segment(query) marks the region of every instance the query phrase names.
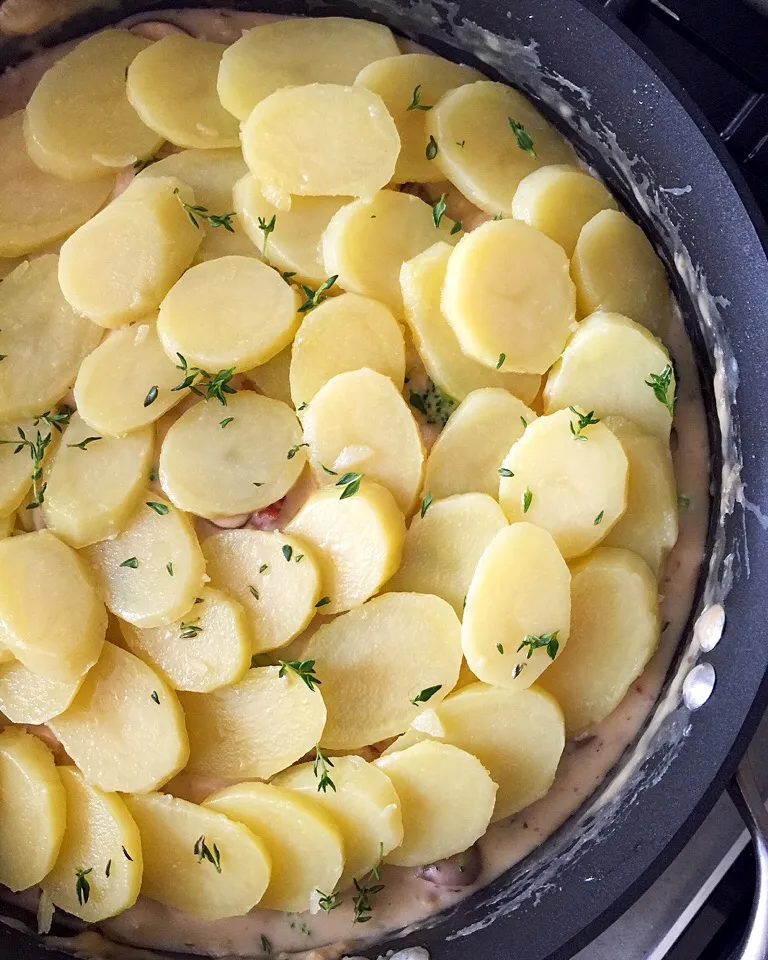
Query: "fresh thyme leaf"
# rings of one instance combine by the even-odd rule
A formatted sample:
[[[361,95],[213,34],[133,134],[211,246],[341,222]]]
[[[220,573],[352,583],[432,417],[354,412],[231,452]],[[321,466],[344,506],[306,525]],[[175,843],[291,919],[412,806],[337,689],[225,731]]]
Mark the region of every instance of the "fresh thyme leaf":
[[[361,479],[365,476],[361,473],[351,472],[347,472],[341,476],[334,486],[344,487],[339,499],[343,500],[355,495],[359,491]]]
[[[407,111],[417,110],[418,111],[428,111],[432,109],[432,105],[428,105],[422,104],[421,83],[414,88],[411,103],[406,107]]]
[[[47,411],[34,418],[33,422],[34,426],[38,426],[41,422],[56,429],[60,434],[62,431],[62,427],[68,425],[72,415],[74,412],[73,408],[66,404],[62,404],[57,407],[56,412]]]
[[[524,430],[528,427],[528,423],[525,417],[521,415],[520,418]]]
[[[523,671],[526,667],[528,663],[519,663],[515,665],[512,674],[512,679],[516,679]]]
[[[133,862],[133,859],[128,852],[125,847],[126,846],[122,846],[122,850],[124,854],[125,858],[131,862]]]
[[[91,436],[93,437],[88,437],[78,443],[72,444],[67,444],[67,448],[76,448],[85,451],[89,444],[103,439],[101,436]]]
[[[172,577],[174,576],[173,563],[169,561],[166,565],[166,569],[169,575]]]
[[[499,221],[503,219],[503,217],[502,213],[498,213],[493,217],[493,221]]]
[[[338,476],[338,472],[333,470],[329,468],[323,464],[321,464],[321,466],[324,472],[330,475],[334,476]]]
[[[442,218],[446,211],[446,205],[445,200],[446,194],[443,193],[439,198],[432,206],[432,217],[435,228],[439,228]]]
[[[294,557],[294,562],[297,563],[301,562],[304,558],[305,554],[299,554]]]
[[[417,705],[420,703],[426,703],[442,688],[442,684],[437,685],[425,688],[414,698],[410,701],[413,705]]]
[[[431,161],[437,156],[438,150],[438,144],[434,137],[430,134],[429,140],[426,147],[425,152],[426,159]]]
[[[259,217],[257,218],[258,228],[263,234],[262,256],[266,259],[268,242],[270,234],[274,231],[276,224],[276,216],[274,213],[268,222],[265,218]]]
[[[121,567],[135,569],[138,567],[139,563],[138,559],[135,557],[130,557],[118,565]]]
[[[158,502],[146,502],[145,505],[147,506],[159,515],[164,516],[169,513],[169,507],[165,504]]]
[[[338,893],[334,893],[328,894],[316,889],[316,892],[319,896],[318,905],[324,912],[328,913],[340,906]]]
[[[249,584],[249,591],[254,598],[257,602],[260,598],[258,590],[255,586]]]
[[[302,284],[301,289],[307,299],[298,307],[298,313],[303,313],[315,308],[327,299],[327,291],[335,284],[338,279],[338,275],[329,276],[314,292],[310,287]]]
[[[212,864],[218,874],[221,874],[220,854],[216,844],[214,842],[212,851],[207,845],[205,835],[201,835],[195,843],[193,850],[194,854],[198,859],[198,864],[205,860]]]
[[[527,153],[533,158],[537,158],[532,138],[525,129],[524,125],[517,122],[509,116],[508,119],[510,127],[516,138],[517,146],[523,151]]]
[[[324,596],[315,604],[315,608],[319,608],[324,606],[330,604],[330,597]]]
[[[271,943],[267,937],[262,934],[261,937],[261,944],[262,950],[267,953],[271,953],[272,949]]]
[[[296,455],[301,448],[307,447],[310,445],[307,443],[301,443],[295,445],[291,447],[287,454],[287,459],[292,460]]]
[[[173,393],[187,388],[197,395],[207,400],[216,399],[223,405],[227,404],[226,395],[236,394],[237,390],[231,386],[230,382],[234,375],[234,368],[223,369],[214,374],[198,367],[189,367],[185,357],[177,352],[180,363],[175,366],[182,371],[184,376],[181,382],[172,388]]]
[[[264,482],[253,482],[253,484],[255,487],[259,487],[264,485]]]
[[[530,659],[536,649],[545,648],[550,660],[554,660],[557,654],[559,648],[558,631],[554,631],[550,633],[544,633],[540,635],[527,635],[516,650],[519,652],[528,646],[526,659]]]
[[[533,497],[533,494],[530,488],[526,488],[523,495],[522,499],[523,513],[527,513],[531,505]]]
[[[593,525],[598,525],[602,522],[604,515],[604,510],[601,510],[595,518],[593,522]]]
[[[186,203],[181,197],[177,187],[174,192],[192,224],[198,229],[200,225],[198,219],[206,221],[210,227],[214,228],[218,227],[222,227],[229,232],[234,233],[234,228],[231,223],[232,217],[236,216],[236,212],[232,211],[225,214],[211,214],[206,206],[197,204],[193,205]]]
[[[158,385],[153,385],[149,390],[143,402],[143,405],[145,408],[152,404],[158,397],[159,389]]]
[[[151,699],[157,704],[159,705],[160,701],[159,696],[157,691],[152,691],[151,695]]]
[[[588,426],[598,424],[600,419],[594,417],[594,411],[584,414],[579,411],[573,406],[569,406],[569,410],[578,418],[575,425],[573,420],[569,422],[570,432],[576,440],[585,441],[589,438],[583,432]]]
[[[336,792],[336,787],[328,773],[328,769],[333,767],[334,765],[330,758],[323,754],[319,746],[316,746],[316,755],[313,764],[313,770],[314,776],[318,779],[317,792],[326,792],[329,788]]]
[[[293,552],[293,548],[288,544],[284,544],[282,548],[282,553],[286,561],[290,562]]]
[[[88,903],[90,895],[90,883],[86,878],[88,874],[92,873],[93,867],[86,869],[80,868],[75,870],[76,880],[76,891],[78,902],[81,906]]]
[[[221,420],[219,424],[222,429],[227,428],[225,427],[235,419],[232,417],[228,417]]]
[[[454,222],[453,226],[450,231],[451,236],[455,235],[463,229],[463,222],[458,220]]]
[[[259,568],[259,573],[262,574],[267,571],[268,567],[268,563],[263,563]]]
[[[670,397],[670,388],[672,384],[673,369],[671,365],[667,365],[660,374],[650,374],[648,379],[644,383],[651,388],[657,400],[667,408],[671,415],[673,416],[676,398],[674,389]]]
[[[105,875],[108,879],[110,877],[112,861],[113,860],[109,859],[106,865],[105,871]]]
[[[186,622],[182,622],[180,625],[180,637],[183,639],[192,639],[202,632],[203,628],[199,624],[199,617],[192,621]]]
[[[504,353],[500,353],[496,364],[496,369],[500,369],[502,366],[506,358],[506,354]]]
[[[508,468],[504,467],[499,467],[498,472],[501,477],[510,478],[514,477],[514,473]]]
[[[279,660],[280,668],[278,676],[281,678],[284,677],[289,669],[296,673],[312,692],[317,686],[321,685],[321,681],[315,675],[315,659],[308,659],[299,661],[287,661]]]
[[[421,502],[420,513],[420,517],[423,519],[427,511],[433,502],[431,493],[427,492]]]
[[[502,643],[496,643],[496,648],[499,653],[503,655],[504,653],[504,648]]]
[[[310,403],[306,402],[302,402],[297,408],[297,412],[301,412],[307,409]]]
[[[460,141],[455,141],[455,144],[461,148],[464,148],[466,142],[467,141],[464,140]]]
[[[370,921],[372,914],[372,906],[370,898],[384,890],[384,884],[378,883],[369,886],[365,884],[369,880],[380,880],[381,872],[381,853],[379,861],[363,880],[353,879],[356,894],[353,899],[353,923],[364,923]],[[383,843],[380,848],[383,852]]]
[[[689,510],[691,506],[691,498],[684,494],[680,494],[677,498],[678,511],[685,512]]]

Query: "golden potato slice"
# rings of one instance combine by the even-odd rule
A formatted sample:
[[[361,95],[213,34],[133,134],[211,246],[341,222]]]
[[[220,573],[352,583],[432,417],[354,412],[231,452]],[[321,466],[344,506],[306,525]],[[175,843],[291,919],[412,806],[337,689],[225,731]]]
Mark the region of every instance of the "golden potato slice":
[[[126,97],[126,72],[133,59],[151,43],[127,30],[111,29],[96,33],[82,41],[48,69],[32,93],[25,112],[24,131],[27,148],[32,159],[42,170],[70,180],[94,180],[102,177],[111,169],[124,167],[154,154],[162,144],[162,138],[143,124]]]
[[[335,375],[365,367],[389,377],[398,389],[402,389],[405,373],[405,346],[402,330],[390,311],[380,302],[351,292],[327,300],[317,308],[306,314],[293,343],[290,374],[292,400],[297,409],[310,402],[320,388]]]
[[[375,763],[391,780],[400,800],[404,831],[404,843],[386,856],[386,862],[402,866],[419,866],[463,852],[485,833],[492,816],[497,788],[484,766],[476,757],[454,746],[433,741],[425,741],[378,759]]]
[[[537,375],[511,373],[490,368],[463,353],[455,333],[443,314],[441,307],[441,298],[446,269],[453,248],[445,243],[439,242],[402,265],[400,279],[405,315],[417,350],[430,377],[445,394],[461,402],[471,391],[484,387],[501,387],[518,397],[525,403],[530,403],[540,390],[541,378]]]
[[[597,417],[620,416],[631,420],[645,432],[657,437],[666,445],[669,440],[676,387],[674,372],[667,350],[646,328],[621,315],[599,311],[581,322],[548,377],[543,393],[544,413],[550,413],[573,405],[585,412],[593,410]]]
[[[103,327],[114,328],[142,318],[158,308],[163,298],[191,262],[202,238],[201,230],[194,227],[183,204],[195,204],[192,191],[175,178],[158,178],[135,179],[120,197],[72,234],[62,245],[59,263],[59,282],[64,296],[74,310]]]
[[[0,710],[12,723],[37,724],[44,724],[64,711],[70,705],[83,681],[83,677],[73,680],[54,680],[38,676],[22,664],[10,656],[0,664]]]
[[[420,433],[411,412],[397,389],[388,378],[372,370],[364,369],[339,374],[326,383],[318,392],[304,414],[304,434],[308,445],[315,479],[320,483],[337,483],[339,479],[322,468],[326,467],[340,476],[350,471],[358,472],[388,488],[402,511],[408,516],[415,506],[423,475],[424,449]]]
[[[140,499],[139,505],[125,528],[116,537],[84,548],[83,554],[95,575],[109,609],[118,617],[140,627],[153,627],[170,623],[189,611],[203,586],[204,560],[190,519],[151,490],[146,490]]]
[[[187,761],[189,746],[184,723],[184,715],[174,692],[157,673],[132,654],[110,643],[105,643],[99,661],[89,672],[69,708],[50,722],[50,726],[66,751],[90,782],[104,790],[127,792],[145,792],[155,789],[180,771]]]
[[[0,732],[0,852],[0,882],[15,893],[39,884],[52,868],[58,855],[65,827],[66,811],[66,795],[51,753],[41,740],[19,729],[7,727]]]
[[[261,509],[284,496],[297,480],[306,462],[306,453],[302,446],[301,427],[293,410],[285,404],[249,391],[242,391],[228,399],[226,406],[203,400],[188,409],[169,429],[162,444],[160,459],[160,477],[163,488],[174,503],[182,509],[208,518],[225,517]]]
[[[584,554],[604,538],[626,509],[629,465],[621,443],[603,423],[574,407],[539,418],[527,427],[503,461],[499,487],[499,501],[510,522],[526,520],[549,531],[565,559]]]
[[[448,261],[441,302],[443,313],[451,325],[463,352],[489,367],[523,373],[543,374],[560,355],[574,326],[575,314],[575,290],[568,271],[568,260],[561,247],[540,232],[518,220],[489,221],[461,239]]]
[[[435,500],[458,494],[477,492],[498,498],[501,465],[510,448],[522,435],[527,425],[536,419],[536,414],[510,393],[501,388],[487,387],[470,392],[452,415],[430,451],[426,466],[424,490],[429,491]]]
[[[655,335],[663,336],[670,322],[672,300],[664,266],[641,228],[620,211],[608,209],[598,213],[584,225],[578,237],[571,263],[571,273],[576,287],[579,316],[583,317],[599,310],[622,314],[645,326]]]
[[[65,766],[58,769],[66,794],[66,827],[59,855],[53,869],[40,886],[56,906],[88,922],[97,922],[122,912],[132,906],[138,897],[142,881],[143,861],[139,831],[123,800],[116,793],[106,792],[89,782],[75,766]]]
[[[222,59],[218,81],[218,93],[223,106],[241,121],[245,121],[256,104],[282,87],[320,83],[351,84],[364,66],[374,60],[397,55],[399,51],[394,37],[389,29],[382,25],[358,19],[331,17],[315,18],[303,17],[286,19],[257,26],[245,32],[239,40],[227,49]]]
[[[404,519],[392,495],[386,488],[364,479],[352,496],[341,498],[349,486],[328,485],[313,493],[285,529],[311,546],[320,566],[323,592],[329,600],[322,610],[323,614],[336,614],[361,605],[378,591],[397,569],[400,563],[406,534]]]
[[[365,295],[383,302],[400,318],[405,314],[399,278],[402,265],[438,241],[454,245],[458,236],[451,233],[454,223],[445,216],[440,217],[436,228],[433,208],[419,197],[391,190],[382,190],[370,199],[357,200],[340,208],[330,221],[322,237],[323,256],[327,275],[338,275],[340,285],[346,290]]]
[[[258,103],[243,124],[241,134],[243,154],[250,171],[260,183],[265,197],[279,210],[290,210],[291,196],[348,196],[370,198],[391,180],[401,144],[394,122],[379,97],[362,87],[315,83],[307,86],[287,87],[276,91]]]
[[[61,239],[94,215],[110,194],[115,179],[108,175],[87,183],[77,184],[61,179],[43,171],[30,159],[23,136],[23,111],[0,119],[0,256],[12,258],[37,250]]]
[[[210,920],[246,914],[259,902],[268,886],[270,874],[270,858],[264,843],[244,826],[215,811],[166,794],[153,793],[125,796],[125,802],[139,828],[144,855],[143,895],[189,914]]]
[[[134,59],[128,69],[126,80],[126,93],[129,101],[143,122],[167,140],[181,147],[207,149],[239,146],[239,126],[237,121],[220,103],[216,88],[220,59],[227,48],[225,44],[211,42],[181,33],[166,36],[142,50]]]
[[[98,660],[106,630],[106,611],[93,582],[77,553],[47,530],[6,538],[0,542],[0,620],[3,630],[3,643],[22,664],[41,677],[56,681],[75,682]]]
[[[449,604],[435,596],[405,593],[383,595],[319,628],[303,647],[303,656],[314,661],[328,710],[328,718],[321,742],[324,747],[340,750],[353,750],[403,732],[427,701],[433,706],[447,695],[456,683],[461,661],[459,621]]]
[[[483,81],[464,85],[447,93],[426,115],[428,135],[433,136],[437,146],[434,162],[446,177],[473,203],[491,215],[510,214],[515,192],[520,181],[532,171],[545,164],[574,163],[575,156],[571,147],[524,95],[502,83]]]
[[[36,416],[50,409],[74,383],[78,368],[84,357],[96,347],[102,335],[101,329],[74,311],[63,297],[57,277],[59,258],[54,255],[47,255],[22,264],[0,284],[0,352],[4,355],[0,367],[0,419],[7,421],[28,416]]]
[[[214,372],[224,368],[245,371],[272,358],[291,342],[301,319],[297,311],[299,300],[296,290],[284,281],[276,271],[253,257],[228,256],[195,265],[174,285],[161,304],[158,320],[158,332],[169,358],[182,354],[189,363]],[[211,323],[211,316],[216,316],[216,324]]]
[[[251,381],[259,392],[272,399],[280,401],[289,405],[292,404],[289,376],[291,357],[291,348],[290,345],[270,360],[248,372],[247,379]]]
[[[344,870],[337,884],[337,890],[343,890],[352,885],[353,879],[363,877],[380,862],[381,857],[400,845],[404,836],[399,799],[389,778],[374,765],[355,755],[331,758],[333,765],[328,772],[336,789],[319,790],[313,762],[296,765],[278,775],[273,783],[310,798],[330,815],[343,837],[345,857]],[[328,892],[328,888],[322,887],[323,892]]]
[[[311,689],[291,667],[268,666],[251,669],[241,681],[207,694],[180,693],[187,721],[191,751],[188,769],[190,773],[208,777],[267,779],[297,761],[318,743],[326,721],[326,708],[319,688]]]
[[[462,625],[461,639],[464,656],[471,671],[480,679],[489,684],[519,690],[529,687],[551,663],[568,641],[570,614],[570,573],[551,535],[545,530],[530,523],[514,523],[499,532],[480,558],[467,596]]]
[[[571,630],[567,647],[558,659],[541,678],[542,686],[558,699],[565,716],[566,731],[569,738],[576,736],[607,716],[618,706],[632,682],[639,676],[657,647],[660,633],[659,606],[656,579],[647,564],[631,551],[618,548],[601,547],[572,566],[572,601]]]
[[[15,514],[10,514],[4,517],[0,517],[0,539],[4,539],[13,535],[16,519]],[[2,648],[0,648],[0,663],[4,662],[3,658],[4,654]],[[11,657],[10,652],[7,656],[9,660]]]
[[[204,807],[223,814],[245,826],[262,840],[273,864],[269,884],[260,902],[261,908],[302,913],[318,902],[318,890],[329,894],[335,889],[343,868],[344,850],[342,836],[332,819],[324,810],[293,791],[266,783],[242,783],[216,791],[204,802]]]

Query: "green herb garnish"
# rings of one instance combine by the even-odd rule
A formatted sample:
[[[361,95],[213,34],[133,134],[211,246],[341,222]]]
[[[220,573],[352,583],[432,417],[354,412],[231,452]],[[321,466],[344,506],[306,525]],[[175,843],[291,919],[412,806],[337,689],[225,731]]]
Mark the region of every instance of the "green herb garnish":
[[[194,854],[198,859],[198,864],[207,859],[215,868],[217,873],[221,874],[220,854],[217,846],[214,842],[212,851],[207,845],[205,835],[201,835],[195,843],[193,850]]]
[[[585,441],[589,438],[582,433],[588,426],[598,424],[600,419],[594,417],[594,411],[584,414],[579,411],[573,406],[569,406],[569,410],[577,417],[576,425],[573,421],[569,421],[570,431],[574,438],[579,441]]]
[[[524,514],[527,513],[531,505],[533,497],[533,493],[530,488],[526,488],[523,494],[522,500],[523,512]]]
[[[175,368],[182,370],[184,376],[181,382],[172,388],[173,392],[188,389],[205,400],[217,399],[223,405],[227,404],[226,395],[232,395],[238,391],[229,384],[236,368],[221,369],[217,373],[212,374],[200,367],[189,367],[185,357],[179,353],[176,354],[180,362]]]
[[[287,459],[292,460],[296,455],[301,448],[309,447],[309,443],[301,443],[295,445],[291,447],[287,454]]]
[[[516,138],[517,146],[523,151],[527,153],[534,158],[538,158],[534,148],[533,141],[523,125],[508,117],[510,127]]]
[[[157,398],[159,393],[159,389],[158,385],[153,385],[149,390],[144,398],[143,405],[145,408],[152,404]]]
[[[278,676],[281,678],[285,676],[289,669],[296,673],[312,692],[317,686],[321,685],[321,681],[316,677],[314,668],[315,662],[314,658],[300,661],[285,661],[279,660],[280,668]]]
[[[674,413],[674,408],[676,400],[675,391],[670,394],[670,388],[672,385],[673,369],[671,365],[667,365],[660,374],[650,374],[649,379],[644,382],[651,388],[657,400],[667,408],[672,416]]]
[[[602,522],[604,515],[604,510],[600,511],[593,521],[593,525],[598,525]]]
[[[266,259],[268,241],[270,234],[274,231],[276,224],[276,215],[273,215],[268,222],[265,218],[259,217],[257,218],[258,228],[263,234],[262,256]]]
[[[166,565],[166,569],[169,575],[169,576],[173,577],[174,575],[173,563],[169,561]]]
[[[509,469],[505,467],[499,467],[498,472],[501,477],[510,478],[514,477],[514,473]]]
[[[502,366],[506,358],[506,354],[502,352],[499,354],[496,365],[496,369],[500,369]]]
[[[151,509],[159,515],[164,516],[169,513],[169,508],[166,504],[158,502],[145,502],[145,505]]]
[[[78,443],[71,444],[67,444],[67,448],[76,448],[85,451],[90,443],[94,442],[99,441],[104,438],[100,436],[92,436],[86,438]]]
[[[192,621],[186,622],[182,622],[180,625],[180,637],[183,639],[192,639],[202,632],[203,628],[199,624],[199,617]]]
[[[434,137],[430,135],[428,143],[426,147],[425,152],[426,159],[431,161],[437,156],[438,150],[438,144]]]
[[[340,906],[338,893],[334,893],[328,894],[316,889],[316,892],[319,896],[318,905],[324,912],[328,913]]]
[[[347,472],[340,477],[335,486],[344,487],[339,499],[343,500],[355,495],[359,491],[361,479],[365,475],[355,472]]]
[[[411,103],[406,107],[407,111],[417,110],[418,111],[428,111],[432,109],[432,105],[422,105],[421,83],[414,88]]]
[[[123,568],[128,568],[135,569],[138,567],[139,563],[138,559],[135,557],[130,557],[118,565]]]
[[[545,648],[547,654],[551,660],[555,659],[559,648],[558,631],[550,633],[544,633],[540,635],[527,635],[516,650],[519,652],[528,646],[526,659],[530,659],[536,649]]]
[[[178,187],[173,192],[178,198],[190,221],[196,228],[200,227],[198,220],[204,220],[211,228],[222,227],[229,232],[234,233],[234,229],[231,223],[231,218],[237,214],[233,211],[220,215],[210,213],[207,207],[196,204],[194,205],[186,203],[180,196]]]
[[[442,688],[442,684],[438,684],[424,689],[414,698],[410,702],[414,705],[427,702]]]
[[[235,419],[232,417],[228,417],[223,419],[219,422],[219,424],[222,429],[227,428],[225,427]]]
[[[423,519],[427,511],[433,502],[431,493],[427,491],[427,493],[421,501],[420,514],[421,519]]]
[[[88,874],[92,873],[93,867],[86,869],[80,868],[75,870],[76,880],[76,891],[78,902],[81,906],[88,903],[90,895],[90,883],[86,878]]]
[[[314,291],[309,287],[303,284],[299,286],[307,299],[298,308],[298,313],[303,313],[315,308],[327,299],[327,292],[337,281],[339,275],[334,275],[329,277]]]
[[[326,792],[329,788],[336,792],[336,787],[328,773],[328,768],[333,768],[334,764],[328,757],[324,755],[319,746],[316,746],[316,755],[313,764],[313,772],[318,781],[317,788],[317,792]]]
[[[159,696],[157,691],[152,691],[151,695],[151,699],[157,704],[159,705],[160,701]]]
[[[290,563],[291,557],[292,559],[293,550],[292,546],[288,544],[284,544],[281,551],[286,561]]]
[[[446,211],[446,207],[445,198],[446,194],[442,194],[438,200],[432,205],[432,217],[435,228],[439,228],[442,218]]]
[[[331,601],[329,596],[324,596],[315,604],[315,608],[320,608],[326,605],[330,604]]]

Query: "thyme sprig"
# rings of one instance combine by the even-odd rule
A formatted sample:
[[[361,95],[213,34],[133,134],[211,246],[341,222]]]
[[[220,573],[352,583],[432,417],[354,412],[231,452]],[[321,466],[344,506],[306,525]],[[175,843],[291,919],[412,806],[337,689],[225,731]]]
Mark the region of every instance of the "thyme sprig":
[[[213,374],[197,366],[189,366],[185,357],[181,353],[176,353],[180,362],[175,367],[184,373],[182,381],[171,389],[175,392],[188,389],[197,395],[207,400],[216,399],[223,405],[227,404],[226,396],[234,394],[238,391],[229,384],[234,375],[235,368],[222,369]]]
[[[211,214],[207,207],[199,204],[188,204],[181,198],[178,187],[173,192],[178,198],[189,219],[194,226],[199,229],[200,225],[199,220],[203,220],[212,228],[222,227],[229,232],[234,233],[234,228],[230,220],[237,214],[233,211],[221,215],[215,214]]]
[[[317,786],[317,792],[321,792],[326,793],[329,788],[336,793],[336,787],[328,772],[329,768],[333,768],[334,765],[331,759],[322,752],[319,746],[316,746],[316,755],[313,764],[313,772],[318,781]]]
[[[356,472],[348,472],[343,474],[335,484],[335,486],[344,488],[339,499],[343,500],[355,495],[359,490],[361,481],[364,474]]]
[[[537,156],[532,138],[526,130],[523,124],[517,122],[512,118],[508,116],[508,121],[511,129],[516,139],[518,148],[527,153],[533,158],[537,158]]]
[[[306,299],[298,308],[298,313],[305,313],[319,305],[327,299],[327,291],[331,289],[338,279],[338,275],[334,275],[329,277],[315,290],[308,286],[301,283],[300,288],[304,294]]]
[[[381,881],[381,858],[383,854],[383,845],[382,843],[379,861],[362,880],[354,879],[353,882],[356,893],[353,899],[353,923],[366,923],[372,918],[372,908],[371,897],[381,892],[386,886],[380,882],[369,884],[370,880]]]
[[[516,652],[519,652],[527,647],[526,659],[530,659],[536,649],[544,648],[550,659],[554,660],[559,649],[558,630],[548,633],[543,633],[540,635],[526,635],[518,647]]]
[[[667,408],[671,415],[673,415],[676,401],[676,392],[674,388],[670,391],[672,384],[673,369],[671,365],[666,365],[660,374],[650,374],[648,379],[644,383],[651,388],[657,400]]]
[[[219,850],[215,842],[212,850],[207,846],[205,835],[201,835],[195,843],[193,850],[199,864],[205,859],[212,864],[218,874],[221,874],[221,860]]]
[[[87,869],[79,868],[75,870],[76,880],[75,888],[79,905],[83,905],[88,903],[90,896],[90,884],[86,876],[94,871],[92,867]]]
[[[421,83],[414,88],[411,101],[405,110],[410,111],[416,110],[425,112],[432,109],[433,105],[422,104]]]
[[[321,684],[315,673],[315,659],[307,659],[299,661],[286,661],[280,660],[279,678],[283,678],[287,673],[290,670],[297,674],[307,687],[312,691]]]
[[[276,222],[276,216],[274,213],[268,222],[266,218],[258,217],[257,220],[258,228],[263,234],[262,256],[266,259],[267,257],[267,248],[270,234],[275,230]]]
[[[327,894],[317,888],[315,892],[319,895],[318,905],[324,912],[328,913],[340,906],[339,897],[338,893]]]
[[[570,431],[576,441],[585,441],[589,438],[583,432],[588,426],[600,423],[600,418],[594,417],[594,410],[584,414],[573,406],[569,406],[569,410],[577,417],[576,423],[569,421]]]

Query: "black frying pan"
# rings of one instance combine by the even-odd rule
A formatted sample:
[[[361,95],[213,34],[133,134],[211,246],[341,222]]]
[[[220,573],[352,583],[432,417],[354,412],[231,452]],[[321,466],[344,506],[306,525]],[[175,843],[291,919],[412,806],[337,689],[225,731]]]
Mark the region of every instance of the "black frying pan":
[[[461,0],[255,0],[238,6],[283,13],[371,17],[447,56],[471,62],[490,75],[516,84],[534,97],[643,224],[665,260],[695,346],[707,406],[712,448],[712,514],[707,555],[699,587],[697,612],[706,603],[724,600],[727,622],[721,643],[703,656],[690,629],[648,730],[588,804],[521,864],[477,894],[405,937],[393,936],[372,953],[413,944],[426,945],[434,960],[558,960],[571,956],[619,915],[670,862],[726,787],[768,702],[768,642],[764,629],[763,595],[768,578],[768,533],[756,505],[768,495],[768,308],[768,266],[760,237],[766,238],[765,226],[738,173],[716,135],[673,79],[608,11],[567,0]],[[139,10],[172,6],[167,0],[135,0],[83,15],[48,33],[50,41],[70,38]],[[692,713],[680,693],[695,661],[709,663],[717,681],[705,705]],[[4,928],[0,951],[3,960],[38,960],[52,956],[26,935]],[[29,42],[23,38],[0,44],[0,68],[22,57]],[[692,187],[676,197],[658,187]]]

